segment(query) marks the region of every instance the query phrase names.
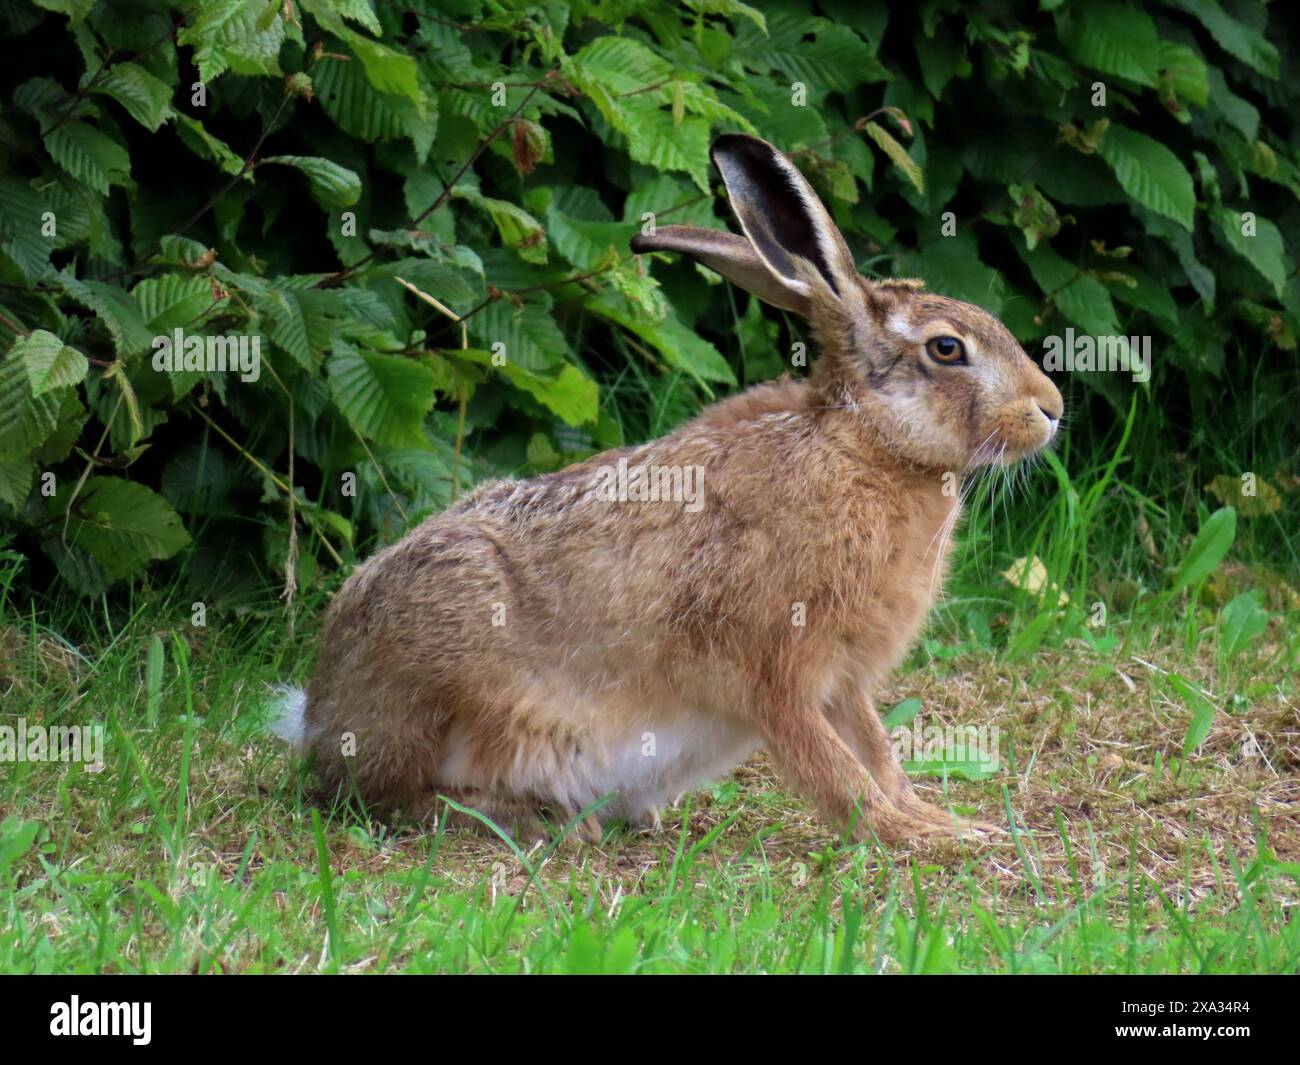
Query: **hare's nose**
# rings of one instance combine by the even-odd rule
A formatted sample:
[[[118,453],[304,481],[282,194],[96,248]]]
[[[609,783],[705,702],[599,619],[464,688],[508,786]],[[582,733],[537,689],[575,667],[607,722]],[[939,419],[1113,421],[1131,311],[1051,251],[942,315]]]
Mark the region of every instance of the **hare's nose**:
[[[1047,381],[1047,388],[1036,389],[1033,397],[1036,405],[1054,429],[1060,420],[1063,413],[1063,400],[1057,388]]]

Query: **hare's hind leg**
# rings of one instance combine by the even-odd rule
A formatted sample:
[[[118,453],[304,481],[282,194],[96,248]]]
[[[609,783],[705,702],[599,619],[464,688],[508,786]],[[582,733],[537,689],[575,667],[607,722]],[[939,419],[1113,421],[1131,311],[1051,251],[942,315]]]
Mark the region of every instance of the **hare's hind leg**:
[[[427,789],[419,800],[410,804],[408,812],[429,827],[444,826],[450,831],[459,831],[495,837],[494,826],[517,843],[530,844],[546,836],[539,805],[530,799],[467,786],[434,786]]]
[[[474,832],[481,835],[496,836],[493,825],[519,844],[529,844],[550,839],[571,820],[564,811],[554,810],[537,798],[513,795],[470,787],[440,787],[432,789],[411,811],[419,820],[428,825],[446,824],[448,829]],[[578,823],[569,835],[576,840],[589,843],[600,843],[602,830],[594,815]]]
[[[341,793],[385,815],[410,812],[432,782],[448,742],[452,716],[446,701],[390,672],[386,677],[371,668],[355,667],[344,659],[327,661],[308,691],[305,717],[314,773],[323,793]]]

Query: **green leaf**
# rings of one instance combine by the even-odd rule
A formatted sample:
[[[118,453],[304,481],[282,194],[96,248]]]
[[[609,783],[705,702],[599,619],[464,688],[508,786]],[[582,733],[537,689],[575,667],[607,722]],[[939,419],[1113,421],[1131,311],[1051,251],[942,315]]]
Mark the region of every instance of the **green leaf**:
[[[312,15],[320,25],[346,43],[359,58],[372,85],[381,92],[407,98],[423,113],[427,100],[420,86],[416,61],[413,57],[393,49],[349,28],[320,0],[301,0],[302,7]]]
[[[63,343],[60,338],[44,330],[36,330],[31,334],[16,341],[8,358],[21,358],[25,363],[33,397],[37,397],[55,389],[78,384],[85,378],[89,365],[84,355]]]
[[[972,69],[970,61],[966,56],[964,42],[950,34],[946,29],[940,29],[933,37],[927,37],[922,31],[915,34],[913,40],[921,75],[927,91],[937,100],[941,97],[945,88],[954,77],[968,77]]]
[[[435,374],[431,368],[413,359],[360,350],[341,340],[336,340],[328,363],[329,385],[336,404],[352,426],[362,437],[380,444],[398,446],[426,446],[423,428],[424,417],[432,408],[435,398]]]
[[[359,23],[365,28],[378,35],[382,30],[381,24],[373,9],[370,0],[331,0],[331,7],[342,17]]]
[[[643,106],[627,108],[631,120],[628,132],[628,153],[633,160],[661,171],[674,170],[687,172],[701,190],[708,190],[708,154],[710,123],[707,119],[694,115],[687,116],[677,123],[671,111]]]
[[[603,35],[597,37],[572,56],[569,61],[576,69],[581,79],[591,87],[598,87],[611,96],[638,93],[652,85],[670,78],[673,73],[673,66],[642,43],[627,37]]]
[[[702,14],[711,15],[720,15],[734,20],[738,15],[747,18],[763,33],[768,33],[766,18],[761,11],[738,0],[685,0],[685,6]]]
[[[108,95],[119,102],[135,120],[151,132],[156,132],[168,116],[171,91],[168,86],[140,65],[130,62],[121,62],[110,66],[105,74],[91,84],[91,91]]]
[[[868,122],[865,127],[865,131],[877,145],[904,174],[918,192],[924,193],[924,178],[920,168],[908,153],[901,143],[876,122]]]
[[[21,820],[15,815],[9,815],[0,825],[0,875],[9,883],[8,875],[10,867],[34,845],[41,828],[41,823],[36,820]],[[71,7],[66,1],[58,6],[51,0],[37,0],[41,5],[53,10]]]
[[[191,25],[182,28],[176,38],[178,45],[193,47],[201,81],[208,83],[228,69],[235,73],[249,75],[259,74],[280,75],[278,55],[286,36],[281,0],[208,0],[197,6],[197,17]]]
[[[75,389],[68,388],[60,391],[60,403],[56,416],[56,429],[31,454],[38,464],[47,465],[63,461],[71,452],[88,418],[88,413],[82,405]]]
[[[1231,507],[1223,507],[1211,514],[1202,526],[1187,553],[1174,578],[1170,594],[1176,593],[1190,586],[1196,585],[1208,577],[1226,556],[1235,539],[1235,510]]]
[[[993,778],[1001,772],[1001,766],[991,761],[985,761],[975,756],[962,759],[936,759],[908,760],[903,763],[904,770],[911,775],[931,776],[940,778],[955,777],[978,782]]]
[[[892,731],[893,729],[910,725],[923,708],[922,699],[911,697],[897,704],[887,713],[883,717],[883,723],[886,730]]]
[[[792,107],[790,89],[769,79],[756,79],[747,96],[732,99],[735,109],[751,123],[758,135],[787,150],[799,145],[822,144],[830,138],[824,119],[814,107]],[[863,148],[868,159],[872,158],[864,143]]]
[[[509,201],[485,197],[478,190],[465,186],[453,190],[453,198],[471,203],[485,211],[493,221],[504,244],[528,262],[540,264],[545,263],[548,257],[546,233],[540,223],[524,209]]]
[[[1002,275],[979,260],[978,245],[972,230],[962,230],[952,236],[942,236],[928,242],[915,252],[899,255],[897,263],[899,272],[906,276],[923,278],[931,291],[976,304],[995,314],[1001,314],[1006,288]]]
[[[155,334],[145,324],[139,308],[130,294],[117,286],[98,281],[80,281],[66,270],[57,277],[68,296],[90,309],[103,321],[113,340],[117,353],[125,359],[137,356],[150,348]]]
[[[179,511],[192,514],[218,514],[231,512],[230,493],[238,487],[243,474],[235,469],[219,448],[196,445],[182,451],[169,461],[162,471],[161,488],[164,497]]]
[[[543,377],[508,363],[500,370],[511,384],[531,395],[568,424],[578,426],[594,422],[599,413],[599,390],[597,384],[572,365],[566,363],[555,378]]]
[[[1129,284],[1120,281],[1108,282],[1111,293],[1117,299],[1161,319],[1168,326],[1176,328],[1179,322],[1177,305],[1169,291],[1169,286],[1158,281],[1148,273],[1126,263],[1114,273],[1126,275],[1133,283]]]
[[[111,184],[125,185],[129,182],[130,158],[126,150],[98,129],[82,121],[64,122],[44,137],[45,146],[50,155],[63,169],[101,195],[106,195]]]
[[[1093,336],[1115,336],[1120,332],[1110,294],[1102,283],[1063,258],[1045,242],[1041,242],[1032,250],[1022,249],[1018,243],[1013,245],[1026,264],[1043,293],[1051,298],[1067,321],[1081,330]]]
[[[361,63],[325,57],[313,67],[315,92],[325,113],[344,131],[369,143],[409,136],[421,162],[426,157],[437,132],[437,109],[427,108],[424,114],[408,98],[381,92],[371,84]]]
[[[148,561],[171,558],[190,541],[178,515],[164,499],[143,485],[120,478],[95,476],[88,479],[75,499],[71,500],[72,484],[61,487],[55,498],[56,513],[65,511],[70,501],[72,505],[67,527],[69,540],[89,553],[104,569],[110,578],[121,578],[136,572]]]
[[[46,392],[33,396],[26,360],[11,354],[0,362],[0,461],[14,461],[24,459],[49,438],[55,428],[60,407],[59,392]]]
[[[451,466],[446,455],[439,453],[436,441],[434,450],[407,448],[376,448],[375,455],[391,480],[395,478],[427,506],[434,506],[440,509],[450,503],[451,487]],[[466,464],[462,455],[461,478],[465,478]]]
[[[177,111],[174,115],[177,135],[196,155],[216,164],[225,173],[232,175],[240,173],[244,166],[244,160],[221,140],[211,135],[199,120],[183,113]],[[251,174],[247,174],[244,179],[251,180]]]
[[[48,270],[49,254],[56,241],[42,234],[43,214],[53,207],[48,192],[44,195],[37,192],[26,182],[0,177],[0,234],[10,255],[23,271],[29,281],[35,281]],[[65,228],[60,217],[60,229]]]
[[[1196,52],[1184,46],[1161,40],[1158,47],[1158,64],[1161,78],[1170,86],[1177,98],[1203,107],[1207,105],[1209,94],[1207,66]]]
[[[167,334],[178,328],[197,326],[199,320],[209,308],[221,305],[214,300],[211,283],[202,278],[171,273],[139,282],[131,293],[149,330],[158,335]]]
[[[570,217],[553,206],[546,214],[547,226],[556,248],[575,267],[585,271],[593,270],[614,251],[613,258],[617,259],[627,244],[634,229],[624,222],[592,221]]]
[[[718,382],[730,385],[736,384],[734,373],[717,349],[680,321],[671,311],[663,321],[651,321],[636,313],[623,297],[606,291],[586,304],[588,309],[622,326],[652,345],[669,364],[686,371],[701,382]]]
[[[1225,658],[1231,660],[1245,651],[1249,645],[1268,629],[1269,614],[1262,604],[1262,592],[1256,589],[1237,595],[1220,610],[1218,628],[1219,649]]]
[[[1281,233],[1271,221],[1255,216],[1253,212],[1243,212],[1223,207],[1213,215],[1216,226],[1228,245],[1251,265],[1272,287],[1280,299],[1284,291],[1289,273],[1293,266],[1286,253]],[[1243,232],[1247,225],[1246,213],[1251,215],[1249,222],[1255,228],[1252,236]]]
[[[22,507],[29,493],[36,470],[36,463],[25,459],[17,459],[12,461],[0,460],[0,500],[16,511]]]
[[[259,165],[272,164],[286,165],[296,168],[308,177],[312,192],[323,205],[333,207],[346,207],[355,204],[361,196],[361,180],[355,172],[325,158],[313,156],[274,156],[263,159]]]
[[[1249,142],[1255,142],[1259,134],[1260,120],[1259,110],[1247,100],[1231,91],[1222,72],[1216,67],[1209,67],[1207,71],[1208,95],[1207,105],[1210,112],[1237,131]]]
[[[45,10],[61,14],[67,15],[73,24],[82,22],[94,7],[97,0],[34,0],[35,5]]]
[[[1201,22],[1217,45],[1265,77],[1276,80],[1280,73],[1280,58],[1278,49],[1258,32],[1230,15],[1214,0],[1166,0],[1169,4],[1194,16]]]
[[[1183,742],[1182,753],[1184,757],[1188,757],[1198,749],[1209,735],[1217,708],[1200,690],[1180,675],[1170,673],[1165,678],[1165,683],[1188,707],[1193,713]]]
[[[1191,234],[1167,219],[1137,207],[1145,229],[1151,235],[1167,242],[1172,248],[1188,280],[1205,304],[1207,311],[1213,312],[1216,296],[1217,282],[1215,272],[1198,260]]]
[[[1159,40],[1155,24],[1149,15],[1137,8],[1110,0],[1094,0],[1082,8],[1068,8],[1058,19],[1060,36],[1069,55],[1078,62],[1104,73],[1127,79],[1146,86],[1155,86],[1159,72]]]
[[[311,347],[301,304],[296,295],[289,292],[274,291],[266,298],[263,305],[265,321],[270,339],[289,354],[306,370],[314,371],[317,361]]]
[[[1176,221],[1188,231],[1192,231],[1195,197],[1191,175],[1173,153],[1161,143],[1145,135],[1116,124],[1111,123],[1098,145],[1097,151],[1111,168],[1122,188],[1137,202],[1157,213]]]
[[[355,530],[351,522],[340,514],[305,500],[300,500],[299,512],[312,529],[323,536],[328,531],[350,547],[353,546]]]
[[[532,300],[521,307],[512,306],[509,300],[492,301],[481,313],[469,319],[469,331],[480,347],[493,351],[495,344],[502,344],[506,361],[533,372],[553,371],[566,361],[569,355],[568,343],[551,315],[549,300]]]
[[[736,33],[734,54],[746,67],[764,73],[777,69],[792,80],[806,85],[810,101],[820,101],[830,92],[850,92],[865,82],[889,80],[890,74],[876,57],[873,50],[850,27],[787,8],[766,11],[768,32],[765,36],[756,25],[745,23]]]

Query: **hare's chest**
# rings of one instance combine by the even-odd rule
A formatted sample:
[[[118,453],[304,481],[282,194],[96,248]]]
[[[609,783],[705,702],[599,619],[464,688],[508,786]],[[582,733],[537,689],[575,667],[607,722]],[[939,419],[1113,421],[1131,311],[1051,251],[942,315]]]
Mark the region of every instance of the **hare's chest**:
[[[878,681],[898,665],[923,628],[932,606],[941,596],[947,568],[955,515],[952,520],[923,525],[918,529],[910,529],[894,543],[888,557],[854,593],[845,592],[842,599],[845,606],[836,631],[846,635],[852,661]]]

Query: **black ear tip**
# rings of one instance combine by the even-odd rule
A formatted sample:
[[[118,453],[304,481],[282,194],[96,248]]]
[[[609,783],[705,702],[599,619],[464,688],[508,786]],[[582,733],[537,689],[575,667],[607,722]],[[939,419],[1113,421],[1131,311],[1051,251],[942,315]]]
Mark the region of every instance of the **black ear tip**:
[[[771,144],[757,137],[740,133],[727,133],[717,137],[711,145],[710,155],[716,160],[719,155],[734,157],[739,156],[769,158],[777,151]]]
[[[637,254],[654,250],[645,234],[637,233],[631,238],[630,245],[632,251]]]

